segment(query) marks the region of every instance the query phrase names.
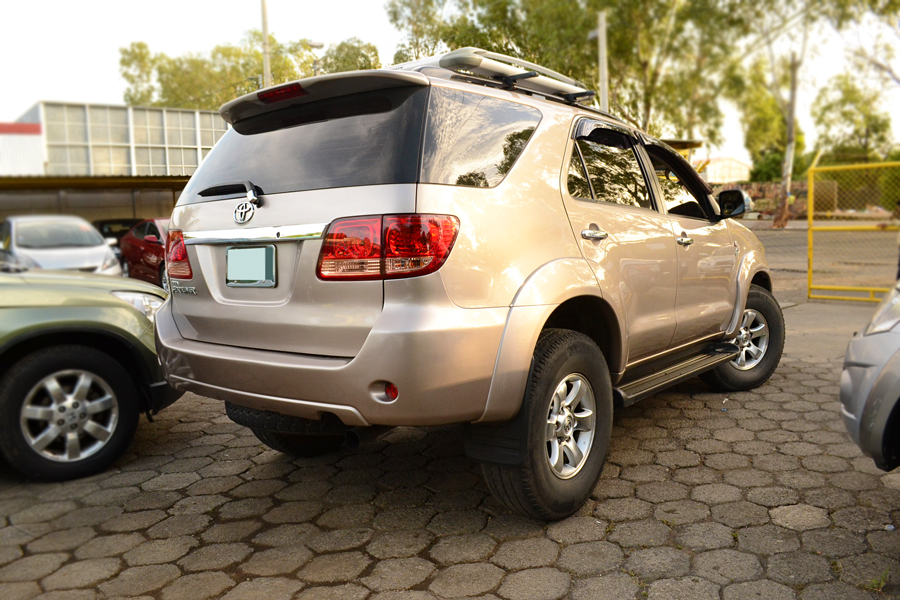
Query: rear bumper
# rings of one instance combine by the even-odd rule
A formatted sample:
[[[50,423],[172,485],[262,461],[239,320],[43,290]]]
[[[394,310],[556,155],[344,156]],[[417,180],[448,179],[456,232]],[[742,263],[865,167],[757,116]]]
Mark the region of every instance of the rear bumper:
[[[350,358],[328,357],[257,350],[184,339],[176,327],[170,302],[166,302],[156,315],[157,349],[167,381],[179,390],[190,391],[247,407],[316,420],[326,413],[332,413],[348,426],[383,425],[434,425],[474,421],[484,412],[508,308],[463,309],[449,302],[438,273],[420,278],[385,282],[385,304],[382,312],[356,357]],[[392,402],[383,394],[386,381],[396,385],[400,393]]]
[[[890,332],[866,336],[857,335],[849,343],[841,376],[840,388],[841,412],[849,434],[865,454],[871,457],[880,468],[889,469],[896,466],[892,458],[884,456],[885,435],[896,435],[886,430],[892,412],[900,397],[900,333]]]

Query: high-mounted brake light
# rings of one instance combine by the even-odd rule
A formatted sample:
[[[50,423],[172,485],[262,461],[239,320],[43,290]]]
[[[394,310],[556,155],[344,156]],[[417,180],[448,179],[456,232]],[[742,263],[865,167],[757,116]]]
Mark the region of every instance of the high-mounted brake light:
[[[455,242],[459,229],[459,218],[447,215],[409,214],[346,218],[334,221],[327,230],[318,261],[317,276],[324,280],[361,280],[392,279],[424,275],[438,270],[446,261]]]
[[[299,83],[290,83],[285,85],[270,89],[265,90],[258,92],[257,96],[260,101],[267,104],[275,103],[307,95],[310,93],[303,89]]]
[[[171,230],[168,232],[166,254],[166,268],[169,277],[173,279],[192,279],[192,270],[181,230]]]

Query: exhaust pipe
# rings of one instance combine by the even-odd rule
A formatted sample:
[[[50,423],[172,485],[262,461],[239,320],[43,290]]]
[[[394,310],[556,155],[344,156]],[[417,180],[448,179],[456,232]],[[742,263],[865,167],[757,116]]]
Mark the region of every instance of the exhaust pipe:
[[[364,445],[373,442],[395,428],[391,426],[363,426],[361,427],[355,427],[347,431],[345,435],[345,443],[351,450],[355,450]]]

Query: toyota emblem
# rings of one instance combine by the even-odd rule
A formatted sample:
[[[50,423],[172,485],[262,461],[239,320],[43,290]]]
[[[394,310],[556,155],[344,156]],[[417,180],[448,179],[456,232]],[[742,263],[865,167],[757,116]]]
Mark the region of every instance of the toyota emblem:
[[[249,201],[241,201],[236,207],[233,215],[234,221],[238,224],[244,224],[250,221],[254,214],[255,210],[255,206]]]

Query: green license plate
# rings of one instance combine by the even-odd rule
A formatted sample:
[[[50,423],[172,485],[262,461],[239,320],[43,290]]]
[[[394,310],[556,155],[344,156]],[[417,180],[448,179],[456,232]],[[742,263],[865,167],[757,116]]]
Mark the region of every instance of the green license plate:
[[[276,287],[275,245],[256,247],[227,247],[226,252],[226,285],[230,287]]]

